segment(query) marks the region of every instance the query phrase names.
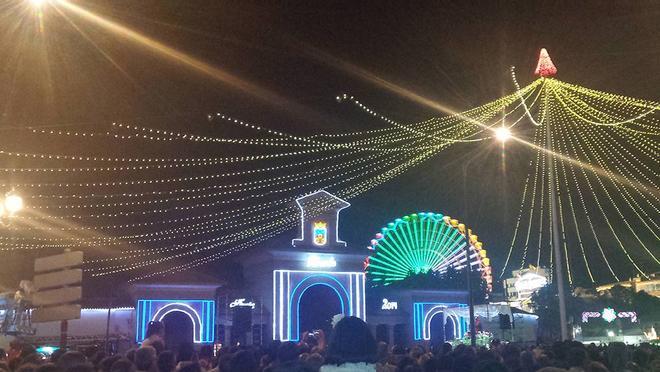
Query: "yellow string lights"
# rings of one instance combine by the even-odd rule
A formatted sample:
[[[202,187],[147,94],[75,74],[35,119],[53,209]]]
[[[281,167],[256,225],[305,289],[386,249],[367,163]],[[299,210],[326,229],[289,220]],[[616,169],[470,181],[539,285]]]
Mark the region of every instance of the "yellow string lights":
[[[537,189],[542,196],[552,191],[557,195],[559,228],[564,262],[553,262],[552,253],[545,262],[539,258],[538,264],[564,264],[570,285],[608,282],[636,274],[646,277],[660,268],[660,198],[657,192],[660,179],[657,137],[660,133],[659,103],[609,94],[546,78],[543,87],[542,99],[537,111],[531,104],[525,110],[537,127],[534,142],[538,149],[549,148],[542,156],[540,170],[536,163],[530,163],[530,177],[547,174],[553,166],[555,174],[555,184]],[[537,207],[526,189],[521,202],[518,219],[526,221],[528,232],[532,225],[539,227],[539,250],[544,236],[550,236],[551,226],[542,224],[551,218],[532,219]],[[527,241],[522,240],[518,230],[524,227],[516,224],[502,277],[518,249],[523,265],[529,263],[527,257]],[[540,133],[545,133],[548,126],[551,134],[549,145]],[[608,270],[595,270],[602,262]],[[536,190],[534,185],[531,191],[532,196]]]
[[[480,146],[493,138],[495,128],[517,129],[531,122],[536,124],[529,168],[504,269],[516,263],[541,265],[566,264],[570,283],[595,282],[628,276],[631,268],[642,275],[657,270],[660,203],[658,190],[659,104],[595,91],[543,77],[501,98],[455,115],[404,124],[385,116],[348,94],[338,96],[337,101],[349,103],[385,127],[350,132],[295,135],[217,113],[208,116],[211,125],[198,134],[114,122],[106,131],[28,128],[34,148],[19,151],[9,140],[0,149],[0,172],[10,177],[2,185],[19,190],[29,202],[25,212],[16,217],[16,223],[6,229],[13,234],[0,237],[0,250],[58,250],[63,248],[90,249],[85,268],[93,277],[120,274],[136,280],[188,270],[261,243],[297,226],[298,216],[292,201],[305,194],[324,188],[342,198],[351,199],[405,173],[413,167],[454,146]],[[565,263],[552,263],[552,255],[542,252],[550,246],[548,192],[556,192]],[[551,127],[551,151],[581,162],[583,166],[543,151],[546,125]],[[67,147],[68,152],[49,145],[53,137],[81,145]],[[243,135],[228,137],[216,134],[227,125]],[[594,270],[594,260],[603,261],[609,270]],[[546,174],[552,166],[555,172],[554,186]]]

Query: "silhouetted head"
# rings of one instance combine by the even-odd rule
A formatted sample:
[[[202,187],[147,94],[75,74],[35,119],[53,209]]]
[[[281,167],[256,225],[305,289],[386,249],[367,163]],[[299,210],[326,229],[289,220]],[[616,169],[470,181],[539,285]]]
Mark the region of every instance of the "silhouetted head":
[[[362,320],[356,317],[350,316],[342,319],[336,324],[329,343],[328,352],[328,359],[330,363],[336,364],[364,362],[369,363],[373,363],[376,361],[377,345],[373,336],[366,323]]]
[[[175,370],[176,366],[176,361],[174,353],[171,351],[164,351],[159,354],[157,362],[158,370],[160,372],[170,372]]]
[[[145,335],[146,339],[153,335],[158,335],[163,336],[165,331],[164,328],[163,323],[159,321],[151,321],[148,323],[147,330]]]
[[[256,372],[258,369],[258,364],[256,359],[253,353],[246,350],[242,350],[233,355],[229,363],[230,371],[235,371]]]
[[[143,346],[137,350],[135,354],[135,358],[134,362],[138,370],[149,370],[156,361],[156,351],[153,347],[147,346]]]
[[[136,370],[134,364],[129,360],[125,358],[121,358],[113,363],[110,370],[112,372],[135,372]]]
[[[57,359],[56,365],[63,371],[64,371],[73,366],[83,364],[86,362],[86,357],[81,352],[77,351],[66,351],[62,356]]]
[[[195,355],[194,345],[192,343],[188,342],[184,342],[179,345],[177,352],[177,362],[193,361],[193,359]]]
[[[289,342],[284,342],[280,344],[277,353],[277,361],[282,363],[298,359],[299,351],[298,346],[293,342],[287,341]]]

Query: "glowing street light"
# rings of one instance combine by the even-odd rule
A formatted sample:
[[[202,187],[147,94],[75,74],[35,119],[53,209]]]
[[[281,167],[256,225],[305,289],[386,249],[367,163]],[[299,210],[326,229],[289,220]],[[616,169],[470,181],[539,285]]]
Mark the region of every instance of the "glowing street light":
[[[9,215],[12,215],[20,211],[23,207],[23,198],[16,194],[10,193],[5,198],[3,203],[4,205],[4,210],[8,212]]]
[[[4,199],[0,197],[0,225],[4,226],[9,225],[12,218],[17,213],[24,208],[24,203],[22,197],[12,191],[5,194]]]
[[[509,139],[510,139],[512,135],[510,130],[506,127],[500,127],[496,129],[495,130],[495,138],[501,142],[505,142]]]
[[[42,7],[46,1],[47,0],[29,0],[30,5],[33,7],[38,9]]]

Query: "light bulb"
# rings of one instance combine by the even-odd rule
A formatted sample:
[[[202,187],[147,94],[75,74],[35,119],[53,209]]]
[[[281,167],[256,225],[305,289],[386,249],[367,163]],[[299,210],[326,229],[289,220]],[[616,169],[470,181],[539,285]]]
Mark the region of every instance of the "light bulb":
[[[45,2],[47,0],[29,0],[30,4],[35,8],[41,8]]]
[[[19,211],[23,208],[23,200],[20,196],[13,194],[9,194],[11,195],[7,195],[4,201],[4,207],[9,214],[13,214]]]
[[[502,142],[506,142],[511,136],[511,132],[508,128],[504,127],[500,127],[496,129],[495,130],[495,135],[496,139]]]

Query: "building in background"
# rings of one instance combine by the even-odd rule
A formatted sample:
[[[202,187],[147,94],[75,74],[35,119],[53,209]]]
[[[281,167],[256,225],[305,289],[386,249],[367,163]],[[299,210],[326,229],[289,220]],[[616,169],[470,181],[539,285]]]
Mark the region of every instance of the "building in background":
[[[660,297],[660,273],[655,273],[650,275],[649,279],[645,279],[638,277],[632,278],[626,281],[617,282],[599,286],[596,288],[597,292],[601,292],[606,291],[617,285],[628,288],[632,288],[636,292],[644,291],[647,293],[656,297]]]
[[[186,272],[182,280],[133,283],[130,292],[133,306],[119,309],[84,309],[80,319],[70,321],[69,334],[70,344],[87,345],[114,343],[117,350],[133,346],[145,339],[149,321],[164,322],[166,345],[174,350],[179,342],[192,342],[198,346],[208,345],[267,344],[270,340],[297,341],[321,331],[329,333],[336,315],[355,316],[367,321],[378,340],[399,345],[427,341],[438,343],[465,339],[469,329],[468,291],[461,288],[442,289],[404,288],[370,285],[365,272],[365,259],[372,251],[365,247],[354,247],[339,238],[340,212],[351,205],[344,200],[323,190],[298,198],[300,225],[297,239],[271,239],[256,249],[236,254],[235,278],[226,282],[215,282],[210,278],[195,278],[195,272]],[[533,340],[536,317],[504,305],[500,306],[483,305],[477,311],[481,330],[505,339],[520,341]],[[52,345],[59,335],[59,323],[39,324],[32,340],[39,345]],[[530,277],[530,273],[520,272],[517,293],[526,293],[521,283],[528,285],[539,282]],[[470,264],[481,269],[480,263],[487,260],[484,252],[473,251]],[[458,249],[456,254],[445,259],[447,264],[466,262],[464,250]],[[501,328],[500,314],[510,320],[507,327]]]
[[[528,268],[512,271],[512,277],[504,280],[504,285],[505,299],[512,307],[516,307],[529,312],[533,311],[530,301],[532,296],[536,291],[549,283],[549,272],[544,268],[530,265]]]

